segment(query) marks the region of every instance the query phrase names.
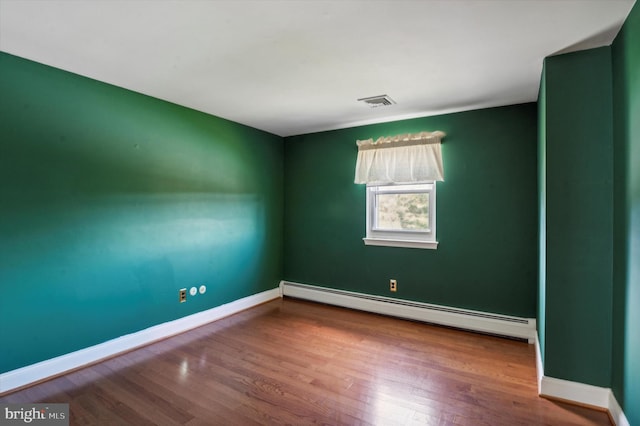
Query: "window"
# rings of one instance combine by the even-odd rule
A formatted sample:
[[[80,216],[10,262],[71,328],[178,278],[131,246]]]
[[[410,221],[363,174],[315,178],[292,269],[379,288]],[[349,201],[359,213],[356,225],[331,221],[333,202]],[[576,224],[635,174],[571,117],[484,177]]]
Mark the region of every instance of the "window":
[[[441,139],[445,136],[444,132],[436,131],[401,135],[356,141],[358,148],[354,180],[355,184],[366,184],[366,235],[363,239],[366,245],[376,245],[400,247],[436,249],[438,244],[436,240],[436,181],[444,181],[444,174],[441,147]]]
[[[386,185],[368,185],[366,205],[367,215],[367,230],[364,240],[366,245],[376,245],[417,248],[437,248],[437,242],[435,238],[436,214],[436,186],[434,181],[429,183]]]

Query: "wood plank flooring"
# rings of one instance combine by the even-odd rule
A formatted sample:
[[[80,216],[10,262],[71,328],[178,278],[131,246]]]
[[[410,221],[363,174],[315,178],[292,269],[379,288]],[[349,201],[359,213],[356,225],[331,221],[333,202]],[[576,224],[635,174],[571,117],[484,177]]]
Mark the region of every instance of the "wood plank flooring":
[[[71,425],[256,425],[260,424],[393,425],[611,425],[606,413],[543,399],[537,396],[534,346],[524,343],[286,298],[273,301],[199,328],[0,398],[0,402],[69,402]]]

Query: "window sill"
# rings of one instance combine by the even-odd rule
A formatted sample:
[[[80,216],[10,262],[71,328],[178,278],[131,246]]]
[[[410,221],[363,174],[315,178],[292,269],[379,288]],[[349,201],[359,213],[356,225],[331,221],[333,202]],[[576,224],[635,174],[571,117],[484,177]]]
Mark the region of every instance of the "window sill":
[[[416,241],[408,240],[392,239],[370,238],[363,238],[365,245],[383,246],[390,247],[414,248],[427,249],[437,249],[438,245],[438,241]]]

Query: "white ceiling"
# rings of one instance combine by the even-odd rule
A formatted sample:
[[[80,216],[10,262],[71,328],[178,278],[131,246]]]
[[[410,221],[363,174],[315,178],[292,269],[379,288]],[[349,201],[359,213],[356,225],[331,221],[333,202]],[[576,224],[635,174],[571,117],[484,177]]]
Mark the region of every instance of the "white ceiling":
[[[557,53],[611,44],[635,0],[576,0],[312,1],[120,0],[0,0],[0,47],[2,51],[205,112],[283,136],[287,136],[419,116],[535,101],[544,57]],[[387,94],[398,104],[372,109],[359,102],[357,98]]]

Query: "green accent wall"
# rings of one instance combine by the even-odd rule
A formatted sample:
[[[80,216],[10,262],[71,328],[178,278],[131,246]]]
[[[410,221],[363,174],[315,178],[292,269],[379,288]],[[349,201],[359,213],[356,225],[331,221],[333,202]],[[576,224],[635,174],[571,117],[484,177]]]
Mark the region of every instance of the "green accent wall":
[[[545,375],[609,388],[611,375],[612,292],[613,166],[612,87],[610,47],[600,48],[547,58],[545,64],[544,117],[541,122],[544,130],[545,175],[546,185],[544,210],[546,218],[546,269],[542,271],[545,297],[544,303]]]
[[[612,46],[551,57],[545,60],[539,97],[539,142],[538,150],[540,231],[539,334],[546,375],[578,382],[611,387],[630,424],[640,424],[640,363],[640,262],[640,105],[640,7],[636,3]]]
[[[0,52],[0,284],[3,295],[0,299],[0,373],[12,370],[276,287],[282,275],[283,140],[277,136]],[[178,289],[205,284],[208,292],[178,304]]]
[[[613,352],[612,388],[631,425],[640,424],[640,348],[640,44],[640,4],[635,4],[621,31],[612,46],[614,103],[614,153],[615,175],[614,198],[614,245]]]
[[[284,278],[291,281],[371,294],[524,317],[536,317],[537,255],[536,104],[527,104],[442,115],[303,135],[285,138],[285,163]],[[362,240],[365,233],[365,186],[353,184],[357,153],[356,140],[423,131],[446,131],[442,149],[446,181],[437,183],[437,238],[440,244],[437,250],[365,246]],[[390,278],[398,279],[398,293],[389,293]]]

